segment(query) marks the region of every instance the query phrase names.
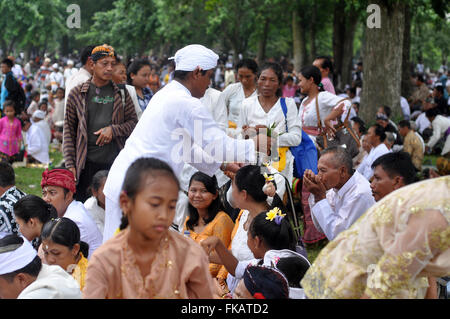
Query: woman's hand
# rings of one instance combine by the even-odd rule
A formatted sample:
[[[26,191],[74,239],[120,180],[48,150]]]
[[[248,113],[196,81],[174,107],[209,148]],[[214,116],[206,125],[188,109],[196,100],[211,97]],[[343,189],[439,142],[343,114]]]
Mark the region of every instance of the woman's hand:
[[[220,240],[218,237],[214,236],[210,236],[200,242],[200,244],[208,255],[215,249],[218,244],[219,244]]]

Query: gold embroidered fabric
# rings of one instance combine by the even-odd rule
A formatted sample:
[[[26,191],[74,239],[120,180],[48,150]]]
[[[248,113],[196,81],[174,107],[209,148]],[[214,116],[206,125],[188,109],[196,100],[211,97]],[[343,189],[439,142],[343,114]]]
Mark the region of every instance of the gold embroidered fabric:
[[[135,254],[128,244],[129,228],[126,228],[97,249],[91,258],[87,270],[86,281],[83,293],[83,298],[108,299],[118,298],[131,299],[149,298],[180,299],[194,299],[198,298],[209,299],[217,296],[217,287],[209,272],[208,263],[208,258],[202,247],[194,241],[174,231],[168,231],[166,237],[162,239],[154,260],[149,266],[149,273],[144,278],[137,264]]]
[[[400,189],[390,194],[372,207],[355,222],[351,228],[341,233],[322,250],[301,282],[303,288],[308,298],[361,298],[364,294],[372,298],[392,299],[407,298],[424,298],[428,285],[428,276],[441,277],[450,275],[450,175],[440,178],[419,182]]]
[[[201,233],[197,233],[189,229],[191,239],[192,238],[198,243],[206,238],[211,236],[215,236],[219,238],[226,247],[228,247],[231,241],[231,233],[234,227],[234,223],[230,217],[224,211],[220,211],[212,221],[208,223]],[[222,265],[211,263],[209,265],[210,272],[213,277],[217,276]],[[184,230],[187,230],[186,223],[189,219],[188,217],[184,225]]]
[[[421,142],[419,138],[415,133],[415,132],[411,130],[406,136],[404,139],[403,146],[403,150],[411,155],[411,158],[414,165],[420,172],[421,169],[424,156],[423,147]]]

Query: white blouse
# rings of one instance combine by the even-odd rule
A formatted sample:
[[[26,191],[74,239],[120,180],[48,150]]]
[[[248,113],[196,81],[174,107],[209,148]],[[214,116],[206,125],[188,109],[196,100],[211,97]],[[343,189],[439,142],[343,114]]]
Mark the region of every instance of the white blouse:
[[[320,117],[323,127],[324,125],[324,120],[338,104],[343,98],[335,95],[331,93],[325,91],[319,93],[317,97],[313,98],[306,106],[305,103],[306,98],[303,100],[299,109],[299,114],[302,126],[305,127],[318,127],[318,121],[316,109],[316,98],[318,98]],[[344,115],[348,111],[351,105],[351,101],[345,99]]]
[[[238,123],[241,110],[241,105],[245,98],[245,95],[242,84],[239,82],[228,85],[222,92],[219,100],[219,107],[222,103],[221,107],[225,106],[228,111],[228,120],[235,123]],[[257,96],[257,91],[255,90],[250,97]]]

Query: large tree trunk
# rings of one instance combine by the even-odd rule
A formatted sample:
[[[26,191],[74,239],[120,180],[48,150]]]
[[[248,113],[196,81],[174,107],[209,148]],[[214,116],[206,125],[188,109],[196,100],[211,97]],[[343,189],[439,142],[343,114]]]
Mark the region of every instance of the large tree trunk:
[[[258,61],[262,62],[265,61],[266,55],[265,57],[267,41],[270,23],[270,19],[268,18],[266,18],[264,22],[263,32],[262,33],[260,39],[259,37],[258,46],[258,53],[257,55]]]
[[[292,12],[292,30],[293,44],[293,48],[294,68],[296,72],[299,72],[301,68],[305,65],[306,55],[306,50],[305,31],[301,22],[301,18],[297,9]]]
[[[411,39],[411,10],[410,6],[406,3],[405,10],[405,18],[404,41],[403,46],[402,69],[401,95],[407,99],[412,93],[412,87],[411,78],[412,74],[411,69],[410,53]]]
[[[335,69],[333,82],[336,87],[343,90],[346,84],[351,84],[351,76],[353,52],[353,46],[355,33],[358,20],[358,15],[356,11],[345,12],[345,1],[341,0],[335,4],[333,27],[333,47],[334,63]]]
[[[312,6],[312,14],[310,24],[310,47],[310,58],[309,60],[311,64],[317,56],[316,43],[316,38],[317,18],[317,5],[315,1],[313,1]]]
[[[376,114],[377,108],[382,105],[391,106],[393,113],[391,117],[394,118],[401,115],[400,101],[402,68],[402,60],[403,44],[405,21],[405,3],[402,1],[393,2],[388,8],[385,1],[381,0],[374,0],[373,3],[378,5],[381,9],[381,28],[367,28],[364,50],[364,61],[363,84],[361,100],[361,117],[367,122],[373,122]]]

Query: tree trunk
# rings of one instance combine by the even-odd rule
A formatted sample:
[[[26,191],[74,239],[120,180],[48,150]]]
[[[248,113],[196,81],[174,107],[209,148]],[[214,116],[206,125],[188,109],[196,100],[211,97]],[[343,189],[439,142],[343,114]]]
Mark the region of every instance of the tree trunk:
[[[316,43],[316,35],[317,15],[317,6],[315,1],[313,1],[312,8],[312,13],[310,27],[310,43],[311,47],[310,54],[310,63],[312,63],[316,57],[317,56]]]
[[[258,61],[262,62],[265,61],[266,55],[265,57],[267,41],[270,23],[270,19],[268,18],[266,18],[264,22],[264,25],[262,34],[258,42],[258,53],[257,55]]]
[[[296,72],[300,72],[301,67],[305,66],[306,52],[305,33],[298,10],[294,10],[292,13],[292,28],[293,48],[294,68]]]
[[[402,68],[402,74],[401,91],[401,95],[407,99],[412,93],[412,87],[411,78],[412,74],[411,69],[410,53],[411,39],[411,9],[409,5],[406,5],[405,10],[405,20],[404,41],[403,45]]]
[[[377,108],[382,105],[390,106],[393,112],[391,117],[394,118],[401,115],[400,101],[402,68],[402,60],[405,20],[405,3],[402,1],[393,2],[388,8],[384,0],[375,0],[372,2],[380,7],[381,21],[381,28],[367,28],[364,50],[364,62],[363,84],[361,100],[361,117],[368,123],[373,122],[376,114]]]

